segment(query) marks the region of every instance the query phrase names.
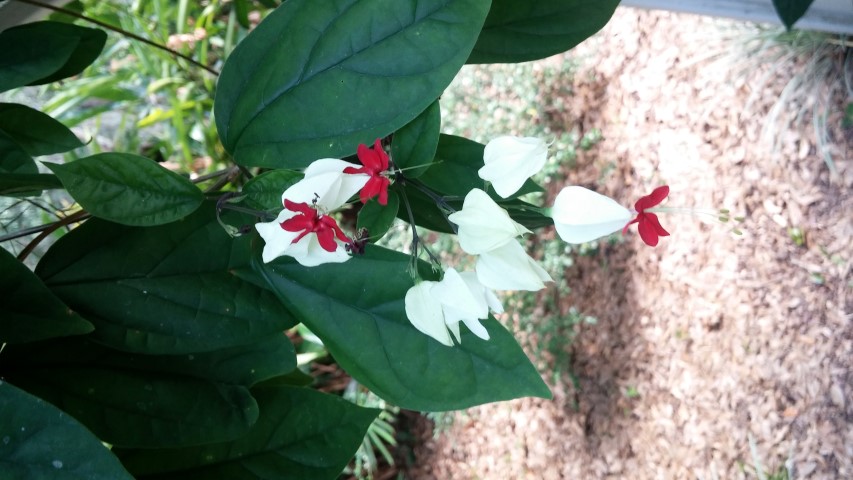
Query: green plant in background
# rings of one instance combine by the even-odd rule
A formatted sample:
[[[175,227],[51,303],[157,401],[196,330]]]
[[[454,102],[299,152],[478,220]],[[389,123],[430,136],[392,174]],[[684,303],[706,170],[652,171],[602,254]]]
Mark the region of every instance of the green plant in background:
[[[60,22],[27,24],[0,32],[0,91],[64,81],[44,107],[53,116],[13,103],[10,107],[38,119],[26,131],[7,126],[0,131],[0,194],[10,198],[38,195],[43,190],[67,191],[80,210],[40,230],[47,233],[82,221],[51,246],[32,271],[21,262],[45,236],[36,237],[17,257],[0,251],[3,297],[0,331],[0,407],[0,466],[14,478],[336,478],[366,439],[383,456],[393,440],[388,414],[309,388],[287,331],[304,324],[351,377],[383,402],[414,410],[444,411],[526,396],[550,397],[550,392],[512,335],[487,314],[464,317],[466,327],[448,347],[423,334],[406,298],[420,285],[439,284],[441,261],[423,253],[430,248],[422,229],[454,233],[447,216],[465,209],[462,198],[475,189],[517,228],[536,229],[553,223],[541,208],[518,197],[541,189],[530,180],[508,198],[499,197],[481,178],[485,144],[440,132],[440,96],[465,63],[522,62],[568,50],[606,24],[618,2],[552,0],[523,6],[508,0],[345,0],[338,2],[288,1],[264,16],[249,13],[258,4],[213,2],[74,3]],[[81,147],[67,127],[118,110],[119,135]],[[375,245],[397,217],[409,223],[413,235],[408,254]],[[162,45],[178,34],[172,47],[192,61],[126,35],[104,49],[106,34],[81,15],[110,30],[136,31]],[[323,208],[354,179],[364,182],[355,207]],[[329,159],[347,166],[336,172],[311,170],[317,159]],[[453,329],[452,312],[438,307],[440,327]],[[69,162],[41,162],[47,153],[67,153]],[[288,239],[282,242],[257,235],[266,228]],[[332,173],[336,187],[319,188]],[[366,231],[347,238],[337,223],[348,230]],[[436,304],[421,305],[432,315]],[[266,249],[286,251],[270,257]]]

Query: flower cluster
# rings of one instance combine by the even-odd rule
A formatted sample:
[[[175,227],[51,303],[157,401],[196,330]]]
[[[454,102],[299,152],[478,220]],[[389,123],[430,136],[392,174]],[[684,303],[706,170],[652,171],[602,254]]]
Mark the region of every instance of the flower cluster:
[[[377,138],[373,150],[362,144],[358,149],[358,157],[363,166],[357,169],[351,163],[337,159],[320,159],[313,162],[305,169],[303,179],[286,189],[282,195],[282,203],[284,208],[274,221],[255,224],[256,229],[265,241],[262,258],[265,263],[284,255],[290,256],[304,266],[315,266],[325,263],[339,263],[348,260],[347,245],[352,245],[352,240],[347,237],[330,214],[340,208],[358,192],[361,202],[367,202],[370,198],[378,197],[381,204],[387,201],[389,159]]]
[[[415,278],[415,285],[407,291],[404,301],[407,317],[415,328],[445,345],[450,346],[461,341],[460,322],[481,339],[488,340],[490,335],[481,322],[489,317],[489,312],[502,313],[504,308],[493,290],[541,290],[552,277],[525,252],[518,238],[531,231],[511,217],[486,190],[474,188],[464,198],[461,210],[451,212],[447,218],[456,232],[462,251],[477,258],[474,272],[461,272],[448,267],[440,281],[428,281]],[[371,149],[362,143],[356,152],[362,167],[337,159],[319,159],[306,168],[303,179],[285,190],[282,196],[283,209],[274,221],[256,224],[256,228],[266,242],[263,252],[264,263],[283,255],[291,256],[305,267],[349,260],[349,251],[357,251],[354,241],[345,234],[331,215],[357,194],[363,204],[374,198],[383,206],[387,204],[392,165],[378,138]],[[631,211],[610,198],[579,186],[567,186],[560,191],[552,208],[543,211],[553,219],[557,234],[568,243],[584,243],[621,231],[625,233],[631,224],[637,224],[641,239],[650,246],[658,245],[659,237],[670,235],[661,225],[655,213],[672,210],[658,207],[669,193],[669,187],[662,186],[637,201]],[[539,139],[501,136],[488,143],[484,151],[484,165],[478,172],[479,176],[491,185],[498,197],[506,199],[516,194],[527,180],[544,166],[547,156],[547,145]]]

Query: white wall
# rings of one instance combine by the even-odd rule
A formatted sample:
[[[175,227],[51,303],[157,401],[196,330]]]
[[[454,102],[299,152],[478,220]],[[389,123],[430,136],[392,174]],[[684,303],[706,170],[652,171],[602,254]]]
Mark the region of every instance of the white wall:
[[[775,11],[771,0],[622,0],[621,5],[626,6],[694,13],[712,16],[725,17],[767,23],[782,24]],[[814,0],[806,15],[795,24],[795,28],[807,30],[816,30],[853,35],[853,0]]]

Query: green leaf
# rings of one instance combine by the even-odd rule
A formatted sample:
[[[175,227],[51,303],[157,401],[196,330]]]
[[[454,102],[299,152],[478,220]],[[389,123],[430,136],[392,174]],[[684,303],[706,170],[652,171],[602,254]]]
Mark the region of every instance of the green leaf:
[[[0,195],[13,196],[32,194],[33,195],[38,195],[42,189],[59,189],[64,188],[57,177],[51,174],[28,174],[0,173]]]
[[[406,178],[416,178],[424,173],[433,162],[439,140],[440,126],[440,107],[439,102],[435,101],[423,112],[406,126],[395,132],[391,146],[391,152],[394,164],[399,169],[405,169],[403,173]]]
[[[102,50],[106,40],[106,33],[101,30],[88,28],[66,23],[43,21],[13,27],[0,32],[0,91],[27,85],[38,85],[53,82],[79,73],[95,60]]]
[[[0,130],[0,173],[25,174],[38,174],[38,168],[32,158],[8,135]]]
[[[242,194],[246,196],[246,203],[252,208],[263,210],[272,210],[279,211],[283,208],[282,203],[282,193],[289,187],[303,178],[303,174],[289,170],[272,170],[257,176],[251,179],[243,186]]]
[[[73,418],[50,404],[15,387],[8,382],[0,381],[0,432],[2,439],[0,446],[0,470],[4,479],[11,480],[132,480],[131,476],[112,453],[85,427]]]
[[[94,339],[119,350],[155,354],[188,354],[243,345],[266,338],[295,324],[281,304],[270,292],[241,278],[243,269],[248,272],[252,235],[233,238],[226,234],[217,221],[213,204],[209,203],[181,221],[157,227],[143,228],[128,227],[93,219],[70,232],[53,245],[37,266],[36,272],[59,297],[95,325]],[[225,219],[234,223],[250,223],[253,218],[235,215]]]
[[[369,199],[368,203],[364,204],[359,212],[357,220],[357,227],[359,230],[363,228],[367,230],[371,243],[373,243],[383,237],[391,227],[395,219],[399,209],[400,202],[399,197],[393,190],[388,190],[388,202],[386,206],[380,205],[376,198]]]
[[[118,370],[128,370],[184,376],[219,383],[249,386],[290,373],[296,368],[296,358],[294,348],[287,336],[279,332],[249,344],[206,352],[178,355],[147,355],[123,352],[109,348],[94,342],[86,337],[78,337],[31,343],[18,347],[9,344],[3,351],[3,369],[7,372],[23,368],[46,368],[66,366],[83,367],[105,367]]]
[[[569,50],[601,29],[610,20],[620,0],[545,0],[529,1],[507,0],[493,0],[491,9],[475,46],[467,63],[516,63],[539,59]]]
[[[484,342],[463,328],[461,346],[447,347],[415,329],[407,319],[404,307],[404,295],[413,284],[408,272],[411,259],[408,255],[369,245],[365,254],[341,264],[329,264],[307,268],[283,257],[268,264],[255,263],[279,297],[323,342],[336,361],[361,383],[389,402],[407,409],[431,411],[461,409],[481,404],[527,396],[550,397],[550,392],[511,334],[492,318],[483,322],[492,339]]]
[[[38,156],[65,152],[83,146],[82,142],[64,125],[45,114],[26,106],[18,104],[0,103],[0,130],[10,137],[28,154],[32,156]]]
[[[6,375],[10,381],[52,403],[83,423],[102,440],[116,446],[146,448],[187,446],[235,439],[244,435],[258,418],[258,407],[247,387],[212,383],[183,376],[93,367],[54,367],[47,369],[31,369]]]
[[[312,0],[288,0],[275,10],[237,46],[221,72],[215,100],[215,119],[222,143],[239,164],[251,166],[300,168],[319,158],[339,158],[355,153],[358,143],[368,144],[401,128],[421,113],[440,95],[467,59],[486,16],[489,0],[389,0],[317,2]]]
[[[24,265],[4,249],[0,248],[0,292],[4,292],[0,298],[0,345],[7,343],[11,344],[28,342],[61,336],[85,334],[93,330],[94,326],[69,309],[43,284],[41,280]]]
[[[773,0],[773,4],[780,19],[789,31],[797,21],[807,12],[813,1],[814,0]]]
[[[274,478],[278,480],[336,479],[360,445],[369,426],[381,410],[359,407],[340,398],[305,388],[279,386],[253,389],[260,408],[260,417],[248,434],[236,441],[172,450],[115,450],[128,470],[141,480],[146,478],[192,480],[212,479],[253,480],[260,478]]]
[[[188,180],[147,158],[127,153],[103,153],[77,160],[67,164],[46,164],[57,176],[74,199],[85,209],[95,216],[129,226],[148,226],[165,224],[182,218],[196,210],[204,200],[203,193]]]
[[[463,198],[474,188],[484,189],[497,201],[503,203],[504,199],[498,196],[491,186],[485,189],[485,181],[479,177],[478,170],[484,166],[483,154],[485,149],[484,145],[465,138],[451,135],[441,134],[433,165],[418,180],[435,191],[446,196]],[[515,198],[528,193],[544,191],[539,185],[528,179],[516,193],[509,198]]]

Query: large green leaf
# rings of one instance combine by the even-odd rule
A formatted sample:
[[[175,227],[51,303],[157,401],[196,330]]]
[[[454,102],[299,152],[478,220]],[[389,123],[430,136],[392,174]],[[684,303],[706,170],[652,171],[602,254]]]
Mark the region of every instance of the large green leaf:
[[[514,0],[493,0],[491,9],[475,46],[467,63],[515,63],[539,59],[569,50],[602,28],[610,20],[620,0],[538,0],[534,1]]]
[[[84,424],[101,439],[116,446],[146,448],[187,446],[235,439],[245,434],[258,418],[258,407],[248,389],[242,386],[218,384],[182,376],[98,367],[61,367],[37,368],[6,374],[8,379],[22,388],[54,404]]]
[[[65,126],[42,112],[20,104],[0,103],[0,131],[4,132],[13,139],[25,151],[32,156],[37,156],[65,152],[79,147],[84,144]]]
[[[22,174],[26,174],[30,175],[38,173],[38,168],[34,161],[18,143],[3,131],[0,131],[0,173]]]
[[[439,101],[435,101],[415,119],[395,133],[391,146],[391,151],[394,164],[399,169],[403,169],[403,175],[407,178],[416,178],[424,173],[433,162],[438,144],[440,131],[440,122],[441,118]]]
[[[131,476],[98,438],[77,421],[52,405],[13,386],[7,382],[0,381],[0,434],[2,438],[0,445],[0,476],[7,480],[132,480]]]
[[[241,193],[246,196],[246,202],[251,208],[255,208],[261,210],[272,210],[279,211],[283,208],[282,193],[290,186],[302,179],[303,175],[297,172],[289,170],[272,170],[257,176],[249,180],[244,186]]]
[[[20,346],[8,345],[3,352],[3,363],[0,369],[0,375],[26,368],[79,367],[102,367],[118,370],[127,370],[183,376],[219,383],[249,386],[290,373],[296,368],[296,358],[293,345],[284,333],[275,333],[266,338],[249,344],[206,352],[177,355],[148,355],[118,351],[96,343],[85,337],[66,338],[25,344]]]
[[[38,195],[41,190],[46,189],[59,189],[63,188],[61,182],[53,174],[24,173],[20,174],[12,173],[0,173],[0,195],[13,196],[28,194]]]
[[[814,0],[773,0],[773,4],[779,17],[787,29],[790,30],[793,26],[808,10],[813,1]]]
[[[236,441],[172,450],[116,450],[117,454],[128,469],[139,479],[154,478],[161,480],[173,479],[188,480],[254,480],[260,478],[282,480],[334,480],[350,459],[362,441],[369,426],[380,410],[358,407],[338,397],[299,387],[276,386],[253,389],[260,408],[260,417],[248,434]]]
[[[402,127],[420,114],[440,95],[467,59],[488,11],[489,0],[340,0],[319,2],[312,0],[288,0],[272,13],[238,45],[226,63],[219,80],[215,102],[215,118],[223,144],[240,165],[299,168],[318,158],[331,157],[338,158],[354,153],[359,143],[370,144]]]
[[[47,253],[36,268],[36,272],[54,293],[96,326],[94,336],[98,341],[117,349],[154,354],[180,354],[214,350],[251,343],[291,327],[294,323],[278,300],[268,291],[240,278],[241,270],[248,270],[251,236],[231,238],[217,222],[213,204],[207,203],[195,213],[178,222],[150,228],[129,227],[93,219],[62,237]],[[225,219],[230,223],[251,223],[252,217],[236,215]]]
[[[48,83],[78,74],[96,59],[105,44],[106,35],[103,31],[60,22],[45,21],[31,23],[7,29],[0,33],[0,91],[22,86]]]
[[[360,382],[391,403],[409,409],[432,411],[460,409],[485,403],[527,396],[550,397],[550,392],[513,337],[493,318],[483,322],[492,337],[489,341],[483,341],[464,329],[460,346],[447,347],[415,329],[407,319],[404,307],[404,296],[413,283],[408,271],[411,259],[408,255],[369,245],[364,256],[357,256],[342,264],[328,264],[308,269],[284,257],[267,264],[255,264],[281,299],[320,338],[339,364]]]
[[[72,197],[92,215],[126,225],[137,226],[159,225],[177,220],[195,211],[204,200],[202,192],[187,179],[165,168],[148,158],[126,153],[102,153],[64,164],[46,164],[59,178]]]
[[[479,177],[478,170],[484,166],[484,145],[466,138],[445,134],[441,134],[439,141],[433,165],[417,180],[435,191],[446,196],[462,198],[473,188],[485,189],[485,181]],[[509,198],[514,198],[528,193],[544,191],[540,186],[528,179],[516,193]],[[496,201],[504,202],[490,185],[486,190]]]
[[[0,344],[11,344],[27,342],[62,336],[84,334],[92,331],[94,326],[64,305],[42,282],[36,275],[4,249],[0,248],[0,292],[4,292],[0,296]]]

